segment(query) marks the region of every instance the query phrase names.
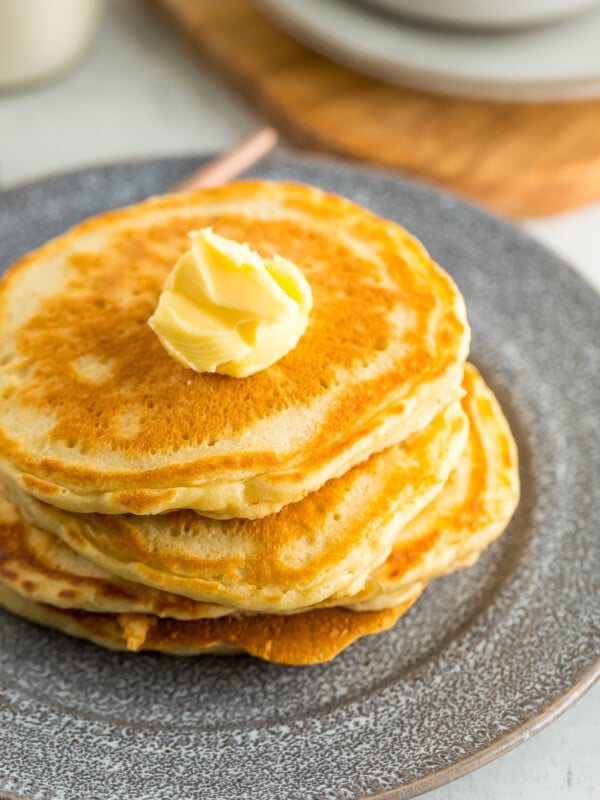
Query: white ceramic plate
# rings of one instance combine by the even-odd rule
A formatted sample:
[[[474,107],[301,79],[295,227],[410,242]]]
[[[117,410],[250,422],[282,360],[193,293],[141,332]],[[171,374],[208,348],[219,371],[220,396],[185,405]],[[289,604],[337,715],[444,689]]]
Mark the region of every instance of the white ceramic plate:
[[[478,33],[457,31],[412,24],[344,0],[254,0],[278,24],[294,36],[324,54],[353,68],[391,82],[433,92],[485,99],[531,101],[564,100],[600,97],[600,6],[558,23],[540,28],[510,33]]]
[[[599,0],[503,0],[499,2],[495,0],[359,0],[364,4],[397,14],[403,18],[409,18],[445,26],[484,30],[515,30],[565,19],[597,3]]]

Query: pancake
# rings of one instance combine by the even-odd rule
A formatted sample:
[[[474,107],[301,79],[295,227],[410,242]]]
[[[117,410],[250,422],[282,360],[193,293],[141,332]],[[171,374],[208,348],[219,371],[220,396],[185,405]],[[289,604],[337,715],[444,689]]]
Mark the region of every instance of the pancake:
[[[358,613],[340,608],[323,609],[285,616],[260,615],[191,621],[170,620],[142,615],[121,615],[99,614],[54,608],[25,598],[0,583],[0,604],[13,613],[44,626],[56,629],[75,637],[86,639],[104,647],[119,650],[155,650],[174,655],[233,654],[241,651],[268,661],[292,665],[321,663],[330,660],[359,637],[389,629],[416,600],[422,588],[415,590],[415,595],[401,605],[380,611]]]
[[[194,619],[231,614],[231,609],[209,603],[205,604],[177,595],[120,579],[80,556],[56,536],[27,523],[14,505],[0,494],[0,583],[28,599],[60,608],[70,608],[95,612],[118,613],[144,613],[178,619]]]
[[[176,655],[246,652],[269,661],[290,664],[309,664],[329,660],[360,636],[388,629],[417,599],[429,578],[475,563],[481,552],[504,530],[518,502],[519,486],[516,448],[507,423],[496,400],[473,366],[465,367],[463,407],[469,421],[469,436],[465,449],[441,492],[414,520],[397,532],[389,558],[368,576],[362,589],[352,596],[329,597],[323,607],[283,615],[243,614],[214,603],[204,603],[116,578],[77,554],[58,538],[27,523],[9,501],[0,498],[0,605],[27,619],[112,649],[157,650]]]
[[[405,441],[375,455],[340,478],[329,481],[320,490],[270,516],[255,520],[211,520],[189,510],[151,516],[126,515],[76,514],[44,504],[7,482],[3,490],[33,525],[57,535],[75,551],[114,576],[198,600],[245,611],[281,613],[317,605],[333,595],[351,596],[362,588],[369,573],[388,557],[396,534],[439,493],[465,446],[469,423],[459,403],[453,403],[426,428]]]
[[[122,579],[109,573],[81,556],[69,547],[58,537],[27,523],[13,504],[0,494],[0,583],[28,599],[58,608],[82,610],[97,613],[126,614],[148,614],[163,618],[187,620],[219,617],[241,613],[232,608],[212,603],[204,603]],[[394,591],[394,601],[386,605],[397,605],[413,595],[416,585],[407,587],[402,596]],[[344,607],[352,607],[352,598],[344,598]],[[385,605],[378,597],[378,607]],[[364,611],[369,604],[361,603]]]
[[[463,386],[466,392],[462,404],[469,421],[469,436],[465,450],[443,489],[432,502],[397,535],[390,556],[381,566],[369,575],[363,589],[351,598],[354,610],[382,608],[401,600],[414,584],[475,564],[482,553],[506,528],[518,504],[520,489],[517,448],[509,426],[496,398],[475,368],[468,364],[465,368]]]
[[[469,420],[469,437],[464,451],[441,492],[420,515],[396,534],[392,550],[386,561],[369,575],[362,590],[350,597],[341,596],[325,600],[324,605],[333,604],[361,611],[378,610],[406,602],[423,583],[436,576],[475,562],[483,550],[504,530],[518,502],[519,486],[516,448],[507,423],[495,398],[475,369],[467,364],[465,371],[463,408]],[[180,619],[190,619],[231,615],[235,610],[221,605],[199,602],[117,578],[78,555],[57,537],[27,524],[13,505],[0,496],[0,582],[29,599],[59,607],[115,614],[140,613]]]
[[[213,518],[258,518],[295,502],[374,454],[423,428],[457,397],[470,338],[463,300],[452,281],[405,230],[341,198],[305,186],[256,181],[236,183],[207,191],[160,197],[88,220],[14,264],[0,284],[0,472],[37,499],[74,512],[147,515],[190,508]],[[314,306],[307,329],[296,348],[270,368],[242,380],[226,376],[191,372],[169,356],[147,324],[167,274],[188,245],[188,231],[210,226],[216,233],[246,243],[265,257],[278,253],[298,264],[312,287]]]

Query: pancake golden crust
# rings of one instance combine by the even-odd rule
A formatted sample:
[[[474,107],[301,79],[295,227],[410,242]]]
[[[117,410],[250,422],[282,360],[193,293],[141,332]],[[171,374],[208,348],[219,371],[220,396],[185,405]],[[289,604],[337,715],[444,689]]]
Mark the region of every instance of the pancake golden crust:
[[[402,614],[415,602],[422,590],[419,586],[410,599],[398,606],[380,611],[356,613],[345,609],[324,609],[286,616],[262,615],[191,621],[168,620],[146,615],[110,615],[60,609],[27,600],[0,584],[0,604],[14,613],[43,625],[54,628],[112,649],[153,650],[180,655],[192,655],[204,652],[243,652],[268,661],[291,665],[305,665],[327,662],[359,637],[391,628]]]
[[[70,608],[94,612],[125,613],[150,613],[157,616],[179,619],[194,619],[223,615],[232,611],[210,604],[204,604],[178,595],[126,581],[108,573],[96,565],[82,558],[54,535],[26,523],[15,506],[0,494],[0,582],[14,591],[32,600],[61,608]]]
[[[300,501],[259,520],[209,520],[189,510],[154,516],[75,514],[44,504],[7,483],[4,490],[34,525],[57,534],[76,552],[109,572],[127,580],[180,594],[201,601],[253,612],[288,612],[316,605],[333,595],[351,596],[362,587],[369,572],[386,560],[397,532],[438,494],[464,448],[469,423],[457,402],[436,417],[428,427],[398,445],[381,452]]]
[[[330,659],[357,637],[388,628],[415,601],[430,578],[473,564],[483,549],[504,530],[518,502],[519,488],[516,447],[496,399],[473,367],[465,368],[463,409],[469,420],[469,439],[462,455],[441,492],[417,517],[397,533],[388,559],[368,576],[361,590],[350,596],[339,594],[323,601],[323,606],[283,616],[259,614],[237,616],[235,610],[213,603],[202,603],[111,576],[70,549],[59,538],[26,524],[15,506],[0,497],[0,604],[17,614],[109,648],[157,650],[184,656],[204,652],[246,652],[264,659],[291,664],[316,663]]]
[[[412,594],[417,583],[474,562],[480,553],[505,527],[516,506],[519,492],[516,448],[497,402],[474,368],[467,365],[463,385],[467,392],[462,405],[469,419],[469,438],[465,449],[443,489],[417,517],[396,534],[391,552],[386,561],[367,577],[364,588],[352,596],[336,595],[321,604],[364,610],[376,610],[400,603]],[[143,613],[180,619],[214,617],[235,614],[235,609],[213,603],[204,603],[118,578],[80,556],[57,537],[26,523],[15,506],[0,496],[0,582],[26,597],[49,605],[105,613]]]
[[[214,517],[259,517],[297,500],[371,455],[425,426],[451,399],[456,399],[469,338],[464,306],[456,287],[404,230],[342,199],[309,187],[248,181],[204,192],[158,198],[90,220],[17,263],[7,274],[0,287],[0,470],[31,494],[54,505],[81,512],[152,514],[188,507]],[[187,232],[207,225],[223,236],[246,242],[265,257],[277,252],[299,264],[311,285],[315,304],[307,331],[294,350],[269,369],[242,380],[187,370],[168,356],[147,324],[169,270],[188,245]]]
[[[443,489],[430,504],[399,533],[387,560],[369,576],[362,590],[352,598],[353,609],[378,607],[378,602],[390,603],[418,581],[425,580],[474,564],[480,555],[506,528],[518,504],[520,491],[517,448],[509,427],[496,398],[473,365],[466,364],[463,382],[465,393],[462,404],[469,421],[469,436],[465,450]]]

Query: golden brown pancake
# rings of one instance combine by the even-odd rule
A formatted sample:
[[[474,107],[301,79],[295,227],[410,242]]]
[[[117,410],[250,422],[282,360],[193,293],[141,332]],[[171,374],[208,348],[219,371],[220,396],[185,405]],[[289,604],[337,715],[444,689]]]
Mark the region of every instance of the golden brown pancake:
[[[517,453],[510,431],[496,400],[474,368],[465,368],[463,408],[469,420],[469,437],[464,452],[441,492],[424,511],[397,533],[389,558],[368,576],[362,589],[351,597],[330,597],[323,603],[342,606],[307,610],[296,614],[276,615],[254,614],[242,615],[217,604],[203,603],[114,577],[73,551],[59,539],[26,523],[13,505],[0,499],[0,605],[23,617],[110,648],[158,650],[183,656],[206,652],[229,653],[244,651],[264,659],[289,664],[307,664],[328,660],[360,636],[386,629],[416,600],[429,578],[474,563],[482,551],[503,531],[517,505],[519,490]]]
[[[144,613],[178,619],[195,619],[229,614],[232,610],[213,604],[205,604],[177,595],[120,579],[80,556],[56,536],[27,523],[14,505],[0,494],[0,583],[30,600],[58,607],[108,613]]]
[[[415,590],[415,595],[398,606],[379,611],[358,613],[342,608],[323,609],[285,616],[259,615],[190,621],[162,619],[145,615],[115,615],[60,609],[26,599],[0,583],[0,605],[20,616],[42,625],[53,628],[111,649],[156,650],[175,655],[195,655],[203,653],[231,654],[243,651],[267,661],[293,665],[321,663],[331,659],[359,637],[391,628],[397,620],[418,599],[422,586]]]
[[[13,265],[0,284],[0,472],[31,495],[53,505],[78,512],[150,514],[185,508],[216,518],[265,516],[307,495],[369,457],[428,425],[457,396],[470,338],[463,300],[450,278],[436,266],[420,244],[396,224],[381,219],[346,200],[306,186],[255,181],[187,194],[160,197],[86,221]],[[273,366],[244,380],[188,370],[169,356],[147,324],[167,274],[188,245],[188,231],[208,226],[224,236],[246,243],[265,257],[278,253],[297,263],[312,286],[314,307],[307,330],[296,348]]]
[[[369,575],[363,589],[352,598],[352,607],[357,610],[381,608],[402,599],[407,591],[418,582],[473,565],[482,553],[506,528],[518,504],[520,489],[517,449],[511,431],[495,396],[472,365],[466,364],[463,384],[466,394],[461,403],[469,421],[469,436],[465,450],[443,489],[430,504],[397,535],[390,555],[382,565]]]
[[[495,398],[474,368],[468,365],[465,371],[463,407],[469,419],[469,439],[462,455],[441,492],[420,515],[396,534],[392,550],[386,561],[369,575],[363,588],[356,595],[331,597],[323,603],[370,611],[397,605],[411,598],[420,583],[475,561],[479,555],[504,529],[516,506],[519,491],[516,449],[509,429]],[[12,504],[0,496],[0,581],[25,597],[58,607],[119,614],[140,613],[183,619],[214,617],[235,614],[234,609],[212,603],[203,603],[117,578],[77,554],[58,538],[27,523]]]
[[[388,557],[396,534],[439,493],[465,447],[469,423],[458,402],[437,416],[428,427],[403,442],[377,454],[339,478],[331,480],[314,493],[272,515],[256,520],[211,520],[188,510],[150,516],[126,515],[74,514],[43,503],[9,484],[3,488],[33,525],[60,536],[74,551],[111,573],[124,579],[198,600],[246,611],[277,613],[302,609],[322,603],[332,596],[351,596],[363,587],[367,575]]]

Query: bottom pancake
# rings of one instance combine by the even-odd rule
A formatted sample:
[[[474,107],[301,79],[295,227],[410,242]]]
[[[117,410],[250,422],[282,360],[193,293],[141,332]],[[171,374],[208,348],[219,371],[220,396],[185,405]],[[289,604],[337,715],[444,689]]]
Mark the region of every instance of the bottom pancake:
[[[0,584],[0,604],[13,613],[34,622],[95,643],[110,649],[125,650],[153,650],[175,655],[194,655],[202,653],[229,654],[244,652],[270,662],[291,665],[309,665],[328,661],[360,637],[389,629],[415,603],[425,584],[415,585],[413,596],[400,605],[374,612],[357,612],[341,608],[322,609],[290,615],[256,615],[197,620],[171,620],[143,614],[100,614],[57,608],[32,601]]]

